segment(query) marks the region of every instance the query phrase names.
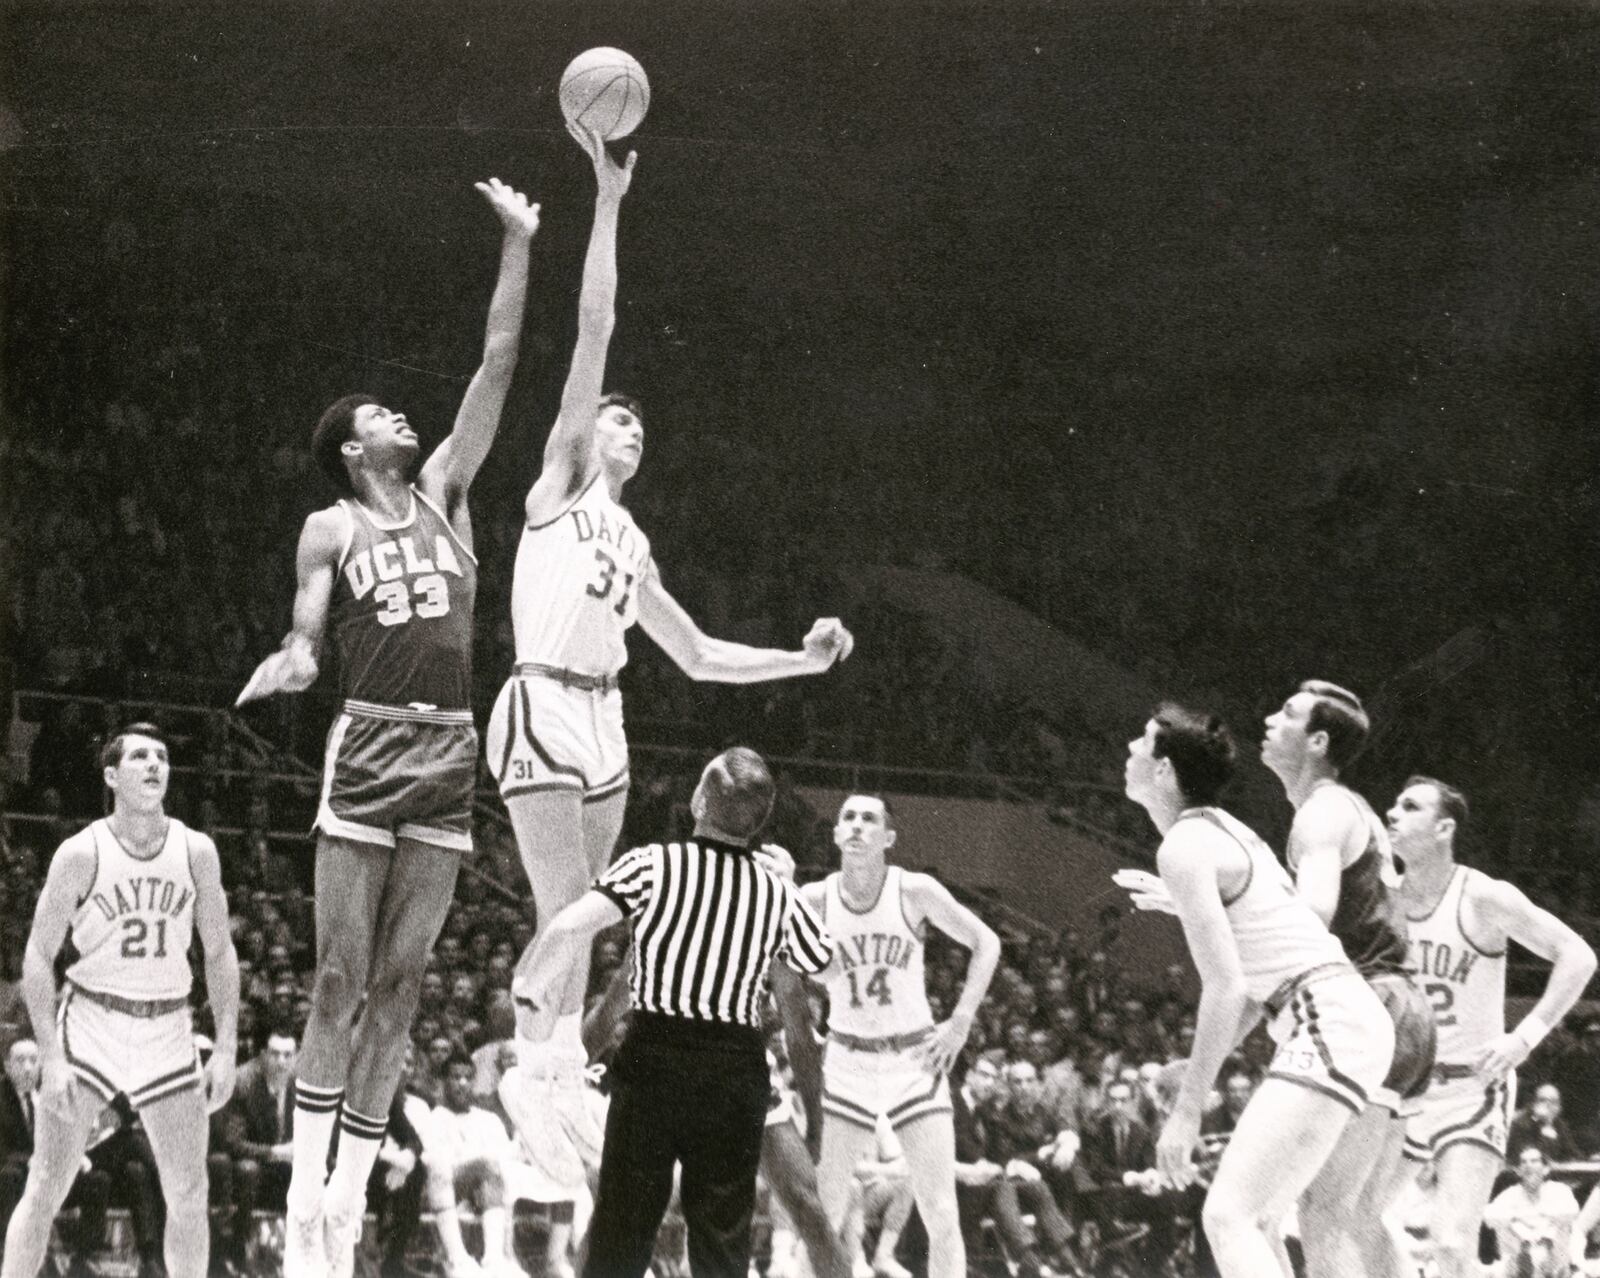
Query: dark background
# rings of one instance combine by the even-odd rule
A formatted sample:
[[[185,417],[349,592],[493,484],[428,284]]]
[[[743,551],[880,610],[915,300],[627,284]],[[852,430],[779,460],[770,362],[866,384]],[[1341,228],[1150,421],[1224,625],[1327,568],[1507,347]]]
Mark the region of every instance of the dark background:
[[[565,375],[593,178],[559,123],[553,87],[568,58],[597,43],[626,47],[648,69],[655,94],[622,224],[619,321],[608,380],[644,398],[651,451],[629,499],[655,540],[667,582],[712,629],[792,646],[817,611],[870,611],[858,566],[902,563],[964,574],[1040,615],[1147,686],[1207,698],[1245,726],[1313,674],[1356,686],[1379,711],[1379,739],[1356,777],[1381,805],[1412,769],[1446,775],[1478,800],[1488,851],[1584,906],[1600,803],[1595,771],[1597,128],[1600,21],[1593,6],[1436,4],[292,3],[8,4],[0,8],[6,546],[12,679],[25,686],[83,678],[62,644],[118,636],[125,666],[183,672],[216,705],[287,628],[295,529],[329,494],[298,456],[321,407],[357,386],[404,408],[430,441],[443,437],[479,353],[497,237],[470,183],[493,173],[543,202],[519,381],[473,502],[487,570],[478,681],[491,692],[505,670],[504,595],[519,508]],[[972,723],[1024,712],[1067,743],[1069,776],[1111,781],[1137,723],[1086,725],[1013,689],[999,702],[970,653],[939,686]],[[934,750],[856,744],[882,762],[1020,770],[956,733]],[[677,688],[658,670],[629,716],[716,715],[722,691]],[[857,713],[835,692],[828,717]]]

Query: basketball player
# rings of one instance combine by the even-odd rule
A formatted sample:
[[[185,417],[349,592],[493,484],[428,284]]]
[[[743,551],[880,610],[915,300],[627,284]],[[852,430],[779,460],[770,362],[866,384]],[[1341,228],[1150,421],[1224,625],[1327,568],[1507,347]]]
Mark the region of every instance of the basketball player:
[[[1234,770],[1235,749],[1222,723],[1170,704],[1161,707],[1129,749],[1124,786],[1129,797],[1146,809],[1163,838],[1158,854],[1159,873],[1180,920],[1203,985],[1194,1043],[1182,1084],[1157,1146],[1158,1168],[1178,1190],[1193,1182],[1202,1108],[1223,1063],[1242,1032],[1266,1008],[1277,1048],[1272,1065],[1237,1124],[1205,1200],[1202,1220],[1220,1272],[1228,1278],[1255,1278],[1287,1270],[1278,1226],[1332,1154],[1344,1129],[1386,1077],[1393,1046],[1393,1028],[1380,1000],[1345,957],[1344,950],[1292,884],[1271,850],[1246,826],[1213,804]]]
[[[508,808],[533,893],[539,930],[519,960],[514,991],[528,979],[532,953],[543,928],[606,868],[621,827],[630,777],[617,674],[627,658],[623,634],[636,620],[691,679],[741,683],[820,673],[848,655],[854,640],[838,620],[818,620],[799,651],[762,650],[705,636],[668,592],[651,557],[649,541],[619,500],[641,463],[644,433],[639,404],[622,394],[601,395],[617,287],[616,243],[620,204],[630,185],[636,154],[616,165],[598,134],[573,130],[592,160],[597,182],[595,213],[579,298],[578,335],[558,415],[545,446],[541,473],[526,497],[511,594],[516,664],[491,713],[485,752]],[[578,1188],[599,1148],[599,1135],[582,1100],[584,1053],[579,1030],[589,959],[581,955],[557,1004],[561,1018],[549,1039],[535,1043],[526,1000],[518,1003],[521,1074],[536,1094],[522,1112],[541,1115],[541,1130],[521,1132],[526,1145],[545,1154],[544,1179]]]
[[[1434,1060],[1435,1034],[1429,1002],[1409,973],[1405,923],[1397,896],[1398,882],[1385,826],[1362,796],[1339,782],[1340,775],[1366,745],[1371,723],[1358,697],[1335,684],[1308,680],[1267,721],[1261,759],[1280,781],[1296,810],[1287,845],[1287,862],[1301,897],[1330,930],[1388,1010],[1394,1029],[1395,1046],[1388,1077],[1344,1135],[1300,1204],[1298,1219],[1310,1278],[1335,1278],[1360,1272],[1371,1278],[1400,1278],[1403,1264],[1397,1241],[1381,1223],[1398,1188],[1406,1117],[1427,1085]]]
[[[1579,998],[1596,967],[1595,952],[1576,933],[1513,886],[1455,862],[1455,840],[1469,813],[1465,796],[1440,780],[1417,776],[1409,780],[1387,815],[1391,840],[1406,869],[1401,898],[1409,922],[1412,959],[1432,1005],[1438,1033],[1438,1061],[1418,1113],[1408,1121],[1405,1148],[1409,1176],[1431,1158],[1438,1177],[1433,1237],[1440,1278],[1465,1278],[1474,1273],[1482,1217],[1504,1159],[1516,1087],[1514,1071]],[[1506,950],[1512,940],[1553,964],[1543,995],[1513,1031],[1506,1032],[1504,1021]]]
[[[966,1264],[955,1189],[955,1140],[947,1073],[963,1047],[1000,957],[1000,943],[994,931],[930,876],[888,865],[886,857],[897,836],[889,806],[880,796],[851,795],[841,805],[833,835],[842,857],[841,870],[801,889],[803,899],[819,912],[839,944],[832,964],[820,977],[829,992],[828,1041],[823,1063],[823,1123],[818,1179],[823,1205],[835,1231],[844,1225],[856,1165],[876,1158],[878,1117],[885,1116],[903,1147],[915,1201],[929,1237],[929,1278],[965,1278]],[[963,990],[948,1020],[936,1026],[927,1000],[924,979],[924,940],[929,924],[972,952]]]
[[[163,1258],[171,1278],[204,1278],[209,1259],[207,1144],[209,1114],[226,1104],[234,1084],[239,978],[217,851],[210,838],[165,815],[163,806],[170,775],[168,751],[158,728],[138,722],[112,739],[101,752],[103,778],[112,795],[112,813],[66,840],[52,858],[24,956],[22,990],[33,1026],[58,1030],[38,1034],[41,1073],[33,1153],[24,1192],[5,1233],[3,1278],[35,1278],[43,1266],[53,1220],[69,1193],[102,1110],[120,1092],[138,1112],[151,1144],[167,1209]],[[214,1018],[215,1048],[204,1072],[196,1050],[189,1004],[192,981],[188,953],[197,934],[204,954],[206,990]],[[58,996],[53,969],[69,932],[77,953]]]
[[[365,1205],[365,1188],[382,1139],[425,966],[451,902],[461,854],[469,849],[477,741],[470,710],[470,661],[476,577],[467,491],[493,440],[518,356],[530,241],[538,226],[538,205],[494,179],[477,185],[504,227],[499,274],[489,313],[483,362],[468,386],[451,434],[419,470],[419,438],[405,418],[364,395],[348,395],[326,410],[312,437],[317,460],[346,497],[307,518],[298,549],[293,628],[280,650],[260,664],[238,702],[309,687],[318,674],[318,652],[330,621],[339,649],[343,706],[329,733],[317,824],[316,893],[317,970],[312,1008],[298,1061],[292,1171],[286,1210],[285,1278],[349,1271]],[[340,1105],[340,1142],[331,1180],[326,1161]]]

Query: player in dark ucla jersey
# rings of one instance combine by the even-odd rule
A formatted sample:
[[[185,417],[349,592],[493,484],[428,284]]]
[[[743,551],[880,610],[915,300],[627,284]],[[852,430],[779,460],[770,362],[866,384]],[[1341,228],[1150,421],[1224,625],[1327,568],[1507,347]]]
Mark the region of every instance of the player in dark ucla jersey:
[[[477,185],[504,227],[499,276],[489,314],[483,361],[467,388],[451,434],[419,470],[419,437],[405,418],[365,395],[346,396],[326,410],[312,438],[318,461],[347,497],[307,518],[298,547],[293,627],[282,647],[257,668],[238,702],[304,689],[316,679],[323,635],[331,628],[339,652],[343,706],[329,733],[317,828],[316,890],[318,966],[312,1008],[297,1066],[293,1161],[284,1258],[285,1278],[349,1274],[365,1205],[365,1189],[384,1130],[425,965],[452,900],[461,852],[470,850],[470,822],[478,743],[470,711],[470,656],[476,578],[467,490],[492,445],[518,356],[531,239],[538,227],[538,206],[496,179]],[[342,1112],[337,1162],[323,1192],[332,1127]]]

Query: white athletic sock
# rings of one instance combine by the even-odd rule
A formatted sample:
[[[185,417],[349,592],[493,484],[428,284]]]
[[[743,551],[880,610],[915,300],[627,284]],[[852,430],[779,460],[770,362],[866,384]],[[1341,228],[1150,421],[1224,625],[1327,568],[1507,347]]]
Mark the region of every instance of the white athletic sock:
[[[470,1267],[471,1259],[463,1240],[456,1206],[452,1205],[446,1208],[435,1209],[435,1226],[446,1254],[447,1268],[451,1271],[460,1271]]]
[[[328,1182],[327,1199],[328,1210],[335,1214],[364,1209],[367,1183],[375,1163],[387,1124],[387,1117],[371,1118],[345,1107],[340,1120],[340,1143],[333,1172]]]
[[[565,1046],[582,1048],[582,1026],[583,1016],[580,1011],[560,1016],[550,1042]]]
[[[484,1209],[480,1217],[484,1246],[482,1263],[486,1268],[502,1264],[509,1256],[506,1246],[507,1210],[501,1206]]]
[[[291,1179],[287,1195],[287,1208],[297,1216],[305,1217],[312,1214],[321,1200],[328,1173],[328,1159],[332,1136],[343,1094],[341,1089],[320,1088],[296,1081]]]

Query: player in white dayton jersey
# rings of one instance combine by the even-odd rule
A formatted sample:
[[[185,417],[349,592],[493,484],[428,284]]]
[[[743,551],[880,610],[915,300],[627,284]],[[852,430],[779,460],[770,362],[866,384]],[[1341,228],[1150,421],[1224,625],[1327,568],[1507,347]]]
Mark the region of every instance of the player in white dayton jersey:
[[[836,1230],[845,1222],[855,1167],[876,1157],[878,1118],[885,1118],[903,1146],[915,1201],[928,1234],[930,1278],[965,1278],[966,1266],[955,1188],[955,1143],[947,1073],[963,1047],[1001,955],[997,934],[930,876],[888,865],[886,857],[897,838],[889,808],[880,796],[852,795],[842,803],[834,831],[843,869],[801,889],[804,900],[819,912],[838,944],[834,959],[822,976],[829,995],[828,1037],[823,1064],[823,1123],[818,1178],[824,1208]],[[925,993],[923,940],[930,925],[972,951],[963,991],[947,1021],[936,1025]]]
[[[297,1065],[293,1157],[286,1216],[284,1276],[349,1275],[364,1214],[366,1187],[381,1144],[426,964],[451,903],[461,854],[471,849],[471,814],[479,748],[470,705],[472,633],[477,574],[467,493],[493,442],[519,354],[531,239],[538,228],[539,206],[494,178],[476,185],[502,226],[500,268],[488,316],[482,362],[465,390],[450,436],[423,462],[417,434],[405,418],[365,395],[347,395],[325,411],[313,434],[313,452],[345,499],[307,517],[299,542],[292,629],[281,648],[258,666],[238,701],[303,690],[316,681],[324,633],[332,631],[344,705],[329,731],[319,811],[315,875],[317,967],[311,1012]],[[331,1177],[327,1165],[335,1121],[341,1133]]]
[[[43,1264],[53,1220],[70,1190],[104,1106],[121,1092],[138,1112],[153,1150],[166,1206],[165,1263],[172,1278],[201,1278],[208,1272],[207,1167],[208,1112],[221,1108],[233,1092],[240,979],[216,849],[210,838],[167,816],[163,808],[170,772],[167,749],[157,727],[136,723],[110,741],[102,753],[103,778],[113,797],[112,813],[66,840],[52,858],[24,955],[22,990],[38,1040],[41,1074],[32,1157],[25,1189],[8,1225],[0,1271],[4,1278],[35,1278]],[[198,935],[204,956],[205,983],[214,1021],[214,1052],[204,1072],[197,1056],[189,1004],[192,981],[188,958],[191,940]],[[69,931],[78,954],[58,992],[53,969]]]
[[[1597,967],[1594,951],[1572,930],[1514,886],[1457,863],[1454,844],[1469,811],[1461,792],[1439,780],[1417,776],[1408,781],[1387,815],[1392,844],[1406,868],[1401,897],[1409,923],[1413,962],[1432,1005],[1438,1032],[1438,1052],[1432,1082],[1407,1127],[1406,1156],[1412,1173],[1431,1157],[1439,1180],[1432,1234],[1440,1278],[1464,1278],[1475,1273],[1479,1231],[1496,1176],[1502,1168],[1515,1096],[1515,1069],[1576,1002]],[[1546,988],[1532,1010],[1508,1033],[1504,1021],[1506,950],[1512,940],[1553,964]]]
[[[1163,1127],[1156,1152],[1160,1172],[1177,1189],[1193,1183],[1202,1109],[1224,1060],[1264,1007],[1277,1048],[1269,1071],[1239,1121],[1205,1199],[1202,1221],[1224,1278],[1257,1278],[1288,1271],[1278,1227],[1330,1156],[1350,1120],[1384,1081],[1393,1049],[1393,1028],[1381,1001],[1350,963],[1338,941],[1300,895],[1272,851],[1240,821],[1213,805],[1234,770],[1235,748],[1222,723],[1170,704],[1161,706],[1129,749],[1124,786],[1129,797],[1146,809],[1163,838],[1158,854],[1159,872],[1180,920],[1203,985],[1193,1049],[1174,1109]]]
[[[683,671],[696,680],[743,683],[820,673],[848,655],[854,640],[835,618],[816,622],[799,651],[764,650],[707,637],[664,587],[645,536],[619,499],[643,458],[644,428],[638,404],[623,395],[601,395],[617,289],[616,241],[620,206],[630,184],[636,155],[617,165],[598,134],[573,131],[590,156],[598,182],[595,213],[580,289],[577,339],[557,418],[545,446],[541,472],[527,495],[511,593],[516,664],[490,716],[485,753],[506,802],[534,897],[539,929],[582,895],[608,863],[620,832],[630,777],[617,674],[627,658],[623,634],[637,620]],[[546,1152],[545,1179],[578,1187],[584,1175],[582,1151],[595,1145],[581,1094],[586,1057],[580,1039],[580,1015],[588,968],[586,957],[574,965],[554,1033],[543,1043],[533,1042],[528,1008],[519,1002],[519,1053],[523,1076],[540,1095],[525,1111],[545,1115],[543,1131],[522,1133],[528,1146]],[[537,935],[520,958],[514,992],[526,978]]]

